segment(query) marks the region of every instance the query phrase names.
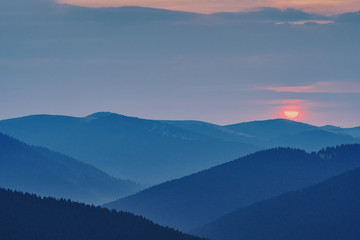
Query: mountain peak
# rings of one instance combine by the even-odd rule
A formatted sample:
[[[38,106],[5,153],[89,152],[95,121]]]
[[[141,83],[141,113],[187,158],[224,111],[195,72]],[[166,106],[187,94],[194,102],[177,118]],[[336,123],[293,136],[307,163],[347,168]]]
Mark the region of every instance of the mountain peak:
[[[85,117],[85,118],[90,120],[97,119],[110,116],[114,115],[118,115],[117,114],[110,112],[97,112],[92,114],[91,114]]]

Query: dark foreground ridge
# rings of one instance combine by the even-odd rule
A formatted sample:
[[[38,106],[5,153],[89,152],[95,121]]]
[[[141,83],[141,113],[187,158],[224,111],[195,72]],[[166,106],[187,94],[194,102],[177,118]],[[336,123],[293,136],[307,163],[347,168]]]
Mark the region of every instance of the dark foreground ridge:
[[[0,239],[13,240],[79,240],[159,240],[200,240],[200,238],[195,237],[155,224],[150,221],[140,217],[127,213],[112,211],[99,207],[91,206],[66,200],[57,200],[53,198],[41,198],[35,195],[7,190],[0,188]]]
[[[257,203],[251,206],[239,210],[225,216],[216,221],[194,231],[193,232],[202,236],[208,237],[214,240],[252,240],[256,239],[277,240],[301,240],[305,239],[314,240],[337,240],[341,239],[352,240],[356,240],[360,239],[360,193],[359,189],[360,183],[360,169],[356,169],[343,174],[303,190],[286,194],[272,199]]]

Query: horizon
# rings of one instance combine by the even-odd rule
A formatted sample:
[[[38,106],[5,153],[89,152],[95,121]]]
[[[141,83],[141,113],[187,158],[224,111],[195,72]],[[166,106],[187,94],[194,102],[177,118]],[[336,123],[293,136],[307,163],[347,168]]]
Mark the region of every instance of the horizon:
[[[122,116],[130,118],[136,118],[145,120],[158,121],[189,121],[202,122],[216,125],[221,126],[227,126],[239,124],[243,123],[256,122],[273,121],[280,120],[284,120],[292,122],[301,123],[311,125],[317,127],[327,127],[325,126],[339,127],[344,129],[349,128],[355,128],[360,127],[360,125],[356,125],[348,127],[344,126],[332,125],[333,124],[318,125],[309,123],[302,121],[292,120],[294,119],[283,118],[279,117],[279,118],[257,119],[246,121],[241,121],[230,123],[217,123],[204,120],[190,119],[162,119],[142,117],[138,116],[128,115],[120,113],[105,111],[97,111],[99,112],[95,112],[83,115],[74,115],[58,114],[36,113],[38,114],[23,115],[7,118],[0,118],[0,121],[9,120],[28,117],[35,116],[52,116],[65,117],[84,118],[92,116],[92,115],[106,113],[113,114]]]

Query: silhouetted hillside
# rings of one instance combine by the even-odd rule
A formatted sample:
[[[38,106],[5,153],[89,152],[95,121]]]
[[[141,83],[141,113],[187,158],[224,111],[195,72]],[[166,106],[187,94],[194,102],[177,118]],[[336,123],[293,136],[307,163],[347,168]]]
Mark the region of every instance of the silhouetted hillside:
[[[230,125],[224,126],[227,128],[232,130],[236,132],[240,132],[248,135],[254,137],[261,139],[268,140],[284,135],[295,134],[300,133],[306,131],[316,130],[317,127],[307,124],[299,122],[292,121],[284,119],[273,119],[275,120],[256,121],[241,123]]]
[[[328,125],[323,127],[322,128],[322,129],[327,131],[339,134],[349,135],[355,138],[360,138],[360,127],[350,128],[342,128],[334,126]]]
[[[253,145],[235,142],[221,141],[217,139],[186,130],[157,121],[147,120],[110,113],[97,113],[87,117],[81,118],[59,116],[39,115],[0,121],[0,130],[29,144],[41,146],[63,153],[90,164],[112,175],[125,179],[130,179],[144,183],[157,183],[190,174],[230,160],[261,149]]]
[[[227,127],[200,121],[173,121],[162,121],[168,124],[197,133],[207,136],[219,139],[220,140],[227,141],[244,142],[251,143],[253,142],[259,145],[263,145],[262,144],[261,140],[247,134],[238,131],[234,131]]]
[[[110,176],[92,166],[88,165],[76,160],[43,148],[29,146],[19,141],[0,133],[0,187],[8,188],[35,193],[44,196],[62,197],[84,202],[89,203],[101,204],[114,199],[134,193],[143,187],[131,181],[120,180]]]
[[[6,240],[78,240],[163,240],[195,240],[200,239],[155,224],[141,217],[137,217],[128,213],[119,213],[98,207],[90,206],[65,200],[56,200],[52,198],[40,198],[34,195],[26,194],[0,189],[0,238]]]
[[[195,230],[194,233],[208,237],[214,240],[252,240],[256,239],[277,240],[301,240],[305,239],[328,240],[337,240],[341,239],[352,240],[360,239],[360,193],[359,189],[360,183],[360,169],[356,169],[303,190],[287,194],[254,204],[246,208],[241,209],[225,216],[205,226]]]
[[[166,123],[194,132],[224,141],[244,142],[269,148],[274,147],[286,147],[299,148],[308,151],[317,151],[325,147],[331,146],[335,146],[343,144],[349,144],[360,143],[360,132],[359,128],[343,128],[331,126],[319,127],[284,119],[273,119],[275,120],[256,121],[241,123],[232,125],[222,126],[196,121],[165,121]]]
[[[285,147],[300,148],[305,149],[308,151],[316,151],[326,146],[335,146],[343,144],[351,144],[360,143],[360,139],[357,139],[349,135],[341,134],[337,134],[332,132],[321,130],[312,130],[310,131],[306,131],[295,134],[289,135],[282,135],[278,137],[271,140],[269,145],[276,147],[280,146]]]
[[[345,129],[339,128],[336,133],[333,129],[323,128],[283,119],[250,122],[224,126],[197,121],[166,121],[148,120],[103,112],[80,118],[63,116],[37,115],[0,121],[0,130],[29,144],[41,146],[63,153],[90,164],[114,176],[124,179],[130,179],[147,184],[153,184],[181,177],[214,166],[259,150],[263,148],[281,147],[293,147],[303,149],[307,151],[317,151],[324,147],[345,144],[360,143],[360,139],[354,138],[351,134],[356,133],[356,129]]]
[[[239,208],[249,205],[261,200],[267,199],[286,192],[303,188],[319,182],[343,172],[360,166],[360,145],[346,145],[336,148],[331,148],[315,153],[309,154],[304,151],[285,148],[281,148],[262,151],[210,169],[176,180],[161,184],[133,195],[106,205],[108,207],[140,214],[159,223],[187,231],[203,225]]]

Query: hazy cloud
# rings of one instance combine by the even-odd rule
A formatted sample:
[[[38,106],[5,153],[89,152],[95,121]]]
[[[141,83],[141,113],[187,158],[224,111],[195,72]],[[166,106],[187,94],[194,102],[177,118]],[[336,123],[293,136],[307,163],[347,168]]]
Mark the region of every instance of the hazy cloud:
[[[211,1],[205,0],[154,0],[151,1],[145,0],[72,0],[57,0],[61,3],[64,3],[92,7],[100,7],[138,6],[160,8],[172,10],[207,13],[220,12],[228,12],[245,11],[252,8],[265,7],[272,7],[285,9],[286,8],[297,8],[312,12],[327,14],[331,14],[355,11],[360,9],[360,2],[357,0],[319,0],[315,1],[311,0],[215,0]]]
[[[279,22],[275,23],[278,24],[288,24],[301,25],[310,23],[323,24],[330,24],[336,22],[332,20],[303,20],[301,21],[295,21]]]
[[[300,86],[290,86],[272,87],[268,87],[262,88],[265,90],[269,90],[279,92],[284,92],[305,93],[360,93],[360,83],[344,82],[318,82],[310,85]]]

